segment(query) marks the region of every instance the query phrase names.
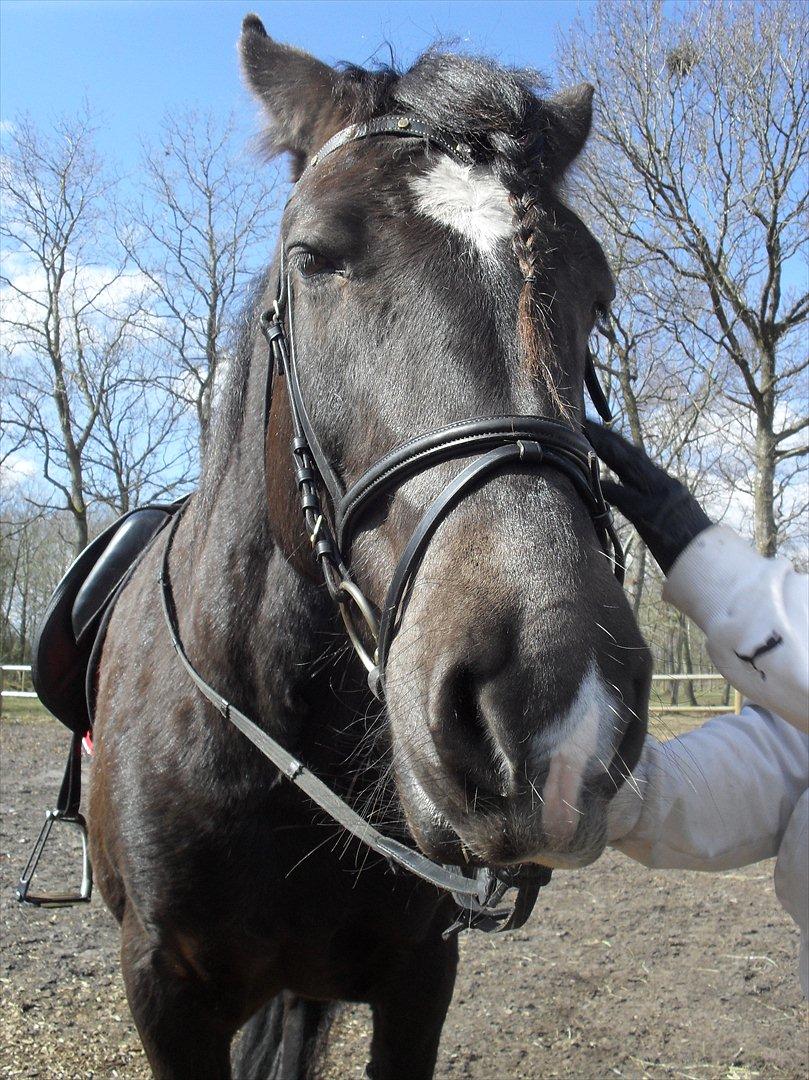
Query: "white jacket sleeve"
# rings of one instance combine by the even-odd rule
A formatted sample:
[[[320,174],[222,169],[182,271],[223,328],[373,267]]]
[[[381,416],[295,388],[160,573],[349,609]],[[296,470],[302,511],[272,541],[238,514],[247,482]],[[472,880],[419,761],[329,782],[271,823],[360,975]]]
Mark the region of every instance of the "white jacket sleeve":
[[[720,672],[748,698],[805,731],[809,730],[809,576],[797,573],[787,559],[765,559],[729,527],[715,525],[699,534],[674,562],[664,587],[663,596],[696,622],[705,633],[709,655]]]
[[[625,783],[608,809],[608,839],[616,848],[649,867],[721,871],[776,856],[794,809],[809,783],[809,737],[766,711],[747,704],[740,715],[720,716],[687,734],[664,743],[648,737],[631,783]]]

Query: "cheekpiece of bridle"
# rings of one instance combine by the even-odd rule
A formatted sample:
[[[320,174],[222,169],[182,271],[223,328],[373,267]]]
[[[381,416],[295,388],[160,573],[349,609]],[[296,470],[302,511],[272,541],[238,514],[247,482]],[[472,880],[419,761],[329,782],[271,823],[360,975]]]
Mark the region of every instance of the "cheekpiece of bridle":
[[[352,645],[367,672],[369,688],[377,698],[384,701],[386,665],[403,609],[428,545],[440,523],[463,498],[495,475],[510,470],[555,470],[571,483],[591,514],[595,533],[619,580],[623,582],[623,553],[600,487],[598,459],[584,434],[558,420],[546,417],[513,415],[467,419],[416,437],[386,454],[346,490],[323,450],[302,395],[296,354],[291,285],[282,248],[275,303],[261,315],[260,326],[268,345],[264,422],[266,439],[275,380],[285,379],[293,431],[291,451],[304,525],[327,588],[339,610]],[[214,691],[190,663],[181,643],[168,571],[169,553],[180,514],[169,531],[161,575],[164,609],[175,650],[199,689],[287,775],[337,821],[388,860],[453,893],[462,910],[447,934],[470,927],[487,930],[505,930],[522,926],[533,908],[539,888],[550,879],[551,869],[527,864],[512,870],[480,868],[469,872],[440,865],[389,837],[384,837],[265,732]],[[395,568],[381,611],[377,611],[351,576],[350,548],[364,511],[412,477],[443,462],[471,458],[424,511]],[[417,140],[468,165],[475,160],[471,148],[450,133],[439,131],[410,116],[387,115],[364,124],[351,125],[333,137],[309,161],[304,177],[340,146],[382,135]],[[596,409],[607,422],[611,416],[588,350],[585,382]],[[511,911],[496,909],[505,891],[517,887],[517,898]]]

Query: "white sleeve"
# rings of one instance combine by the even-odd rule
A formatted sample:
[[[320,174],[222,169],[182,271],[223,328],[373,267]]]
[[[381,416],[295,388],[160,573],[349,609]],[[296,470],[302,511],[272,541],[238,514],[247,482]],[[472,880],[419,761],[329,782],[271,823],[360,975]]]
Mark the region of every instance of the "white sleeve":
[[[631,782],[625,783],[608,809],[608,841],[634,859],[650,867],[721,871],[775,856],[794,808],[809,783],[809,737],[757,706],[746,705],[741,714],[717,717],[696,730],[664,743],[648,737]]]
[[[699,534],[684,550],[671,568],[662,595],[697,623],[705,633],[709,655],[720,672],[750,700],[784,718],[804,732],[809,730],[809,576],[797,573],[787,559],[765,559],[729,527],[715,525]]]
[[[809,999],[809,788],[803,794],[793,813],[784,836],[776,865],[774,879],[776,895],[784,908],[799,926],[801,933],[799,960],[799,975],[804,995]]]

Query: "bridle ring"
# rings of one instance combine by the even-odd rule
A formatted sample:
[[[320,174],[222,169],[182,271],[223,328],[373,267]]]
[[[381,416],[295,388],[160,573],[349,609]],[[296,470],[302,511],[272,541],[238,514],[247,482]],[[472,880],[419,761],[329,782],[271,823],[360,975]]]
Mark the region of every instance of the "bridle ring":
[[[345,627],[352,644],[367,671],[373,674],[377,669],[377,661],[375,656],[370,655],[363,641],[348,602],[352,601],[371,634],[375,649],[379,634],[379,625],[375,614],[368,600],[354,582],[348,579],[342,579],[337,588],[336,598]]]

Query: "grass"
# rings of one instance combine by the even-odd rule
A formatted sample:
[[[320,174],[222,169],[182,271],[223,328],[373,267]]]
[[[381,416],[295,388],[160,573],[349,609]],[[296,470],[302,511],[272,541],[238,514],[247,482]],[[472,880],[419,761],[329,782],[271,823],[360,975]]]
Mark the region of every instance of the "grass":
[[[3,722],[35,723],[54,719],[50,713],[37,698],[2,698],[2,718]]]
[[[699,727],[709,719],[718,715],[714,712],[698,713],[700,712],[685,713],[662,711],[652,708],[650,712],[648,729],[650,734],[663,741],[686,733]],[[728,714],[733,712],[732,706],[727,709]]]
[[[698,705],[706,706],[706,712],[680,712],[670,705],[670,683],[659,681],[653,683],[650,701],[649,732],[661,740],[683,734],[698,727],[717,713],[714,707],[721,707],[728,713],[734,713],[734,699],[732,691],[729,704],[725,705],[725,681],[718,675],[716,683],[694,682],[694,688]],[[684,683],[680,683],[679,704],[690,705]]]

